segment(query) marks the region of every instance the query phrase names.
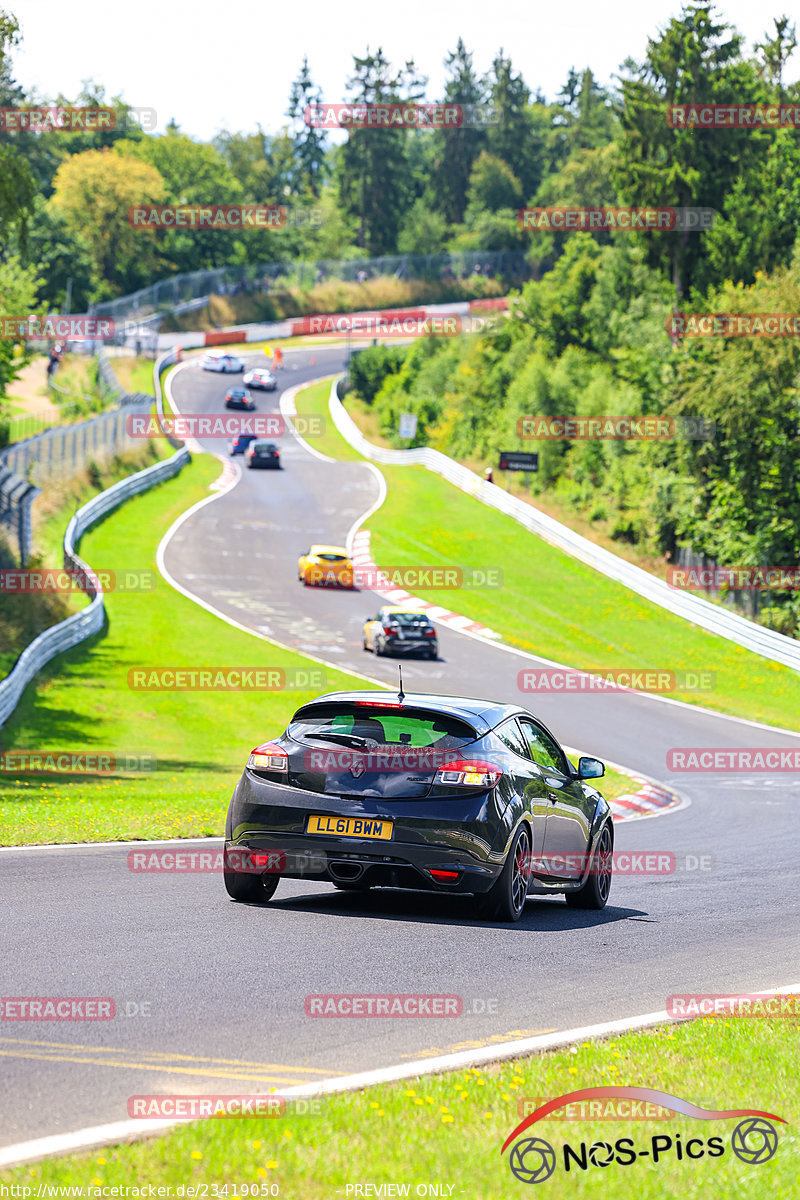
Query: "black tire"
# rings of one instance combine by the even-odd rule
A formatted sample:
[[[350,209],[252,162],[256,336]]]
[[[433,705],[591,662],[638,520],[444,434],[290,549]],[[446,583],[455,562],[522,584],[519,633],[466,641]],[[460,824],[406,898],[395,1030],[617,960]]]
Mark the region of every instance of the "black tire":
[[[237,902],[262,903],[268,902],[274,894],[280,880],[280,875],[276,873],[264,873],[260,874],[223,869],[223,877],[226,890],[231,899]]]
[[[435,650],[429,650],[427,656],[430,661],[436,661],[438,658],[438,652]]]
[[[487,894],[478,897],[478,905],[482,916],[488,920],[513,923],[519,921],[523,913],[531,871],[531,835],[527,825],[522,824],[518,830],[508,854],[501,874]]]
[[[375,653],[376,657],[382,657],[386,655],[386,651],[385,644],[381,638],[376,638],[375,645]]]
[[[565,893],[565,898],[568,905],[574,908],[600,910],[607,905],[613,873],[613,839],[607,823],[600,832],[592,859],[590,872],[583,886],[578,890]]]

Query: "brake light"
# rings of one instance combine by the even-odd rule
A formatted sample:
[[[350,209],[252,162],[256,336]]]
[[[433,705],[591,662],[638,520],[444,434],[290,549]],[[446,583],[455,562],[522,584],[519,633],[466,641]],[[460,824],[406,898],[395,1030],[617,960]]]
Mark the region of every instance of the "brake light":
[[[434,779],[434,784],[442,784],[450,786],[458,786],[484,788],[493,788],[502,776],[503,772],[501,768],[494,764],[483,761],[477,761],[456,760],[450,762],[444,767],[438,770]]]
[[[272,743],[263,743],[255,748],[250,754],[247,764],[248,768],[254,770],[262,770],[277,772],[288,772],[288,753],[280,747]]]
[[[424,636],[435,637],[435,630],[431,628],[426,628],[424,631]]]
[[[383,625],[383,632],[388,636],[397,636],[397,628],[390,625]]]
[[[455,871],[436,869],[431,869],[429,872],[432,878],[442,881],[447,882],[458,880],[459,872]]]
[[[361,701],[354,701],[354,707],[377,707],[383,709],[403,709],[404,705],[396,703]]]

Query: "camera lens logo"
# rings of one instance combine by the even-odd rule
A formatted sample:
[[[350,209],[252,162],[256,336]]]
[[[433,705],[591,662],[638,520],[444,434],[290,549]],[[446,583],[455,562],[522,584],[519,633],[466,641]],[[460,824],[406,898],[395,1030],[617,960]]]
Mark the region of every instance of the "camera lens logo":
[[[735,1128],[731,1137],[731,1146],[734,1153],[739,1159],[748,1164],[759,1164],[769,1161],[776,1152],[778,1144],[777,1132],[771,1123],[758,1116],[740,1122]]]
[[[509,1160],[510,1170],[521,1182],[532,1184],[546,1181],[555,1170],[555,1151],[548,1142],[537,1138],[531,1138],[517,1143],[512,1149]]]

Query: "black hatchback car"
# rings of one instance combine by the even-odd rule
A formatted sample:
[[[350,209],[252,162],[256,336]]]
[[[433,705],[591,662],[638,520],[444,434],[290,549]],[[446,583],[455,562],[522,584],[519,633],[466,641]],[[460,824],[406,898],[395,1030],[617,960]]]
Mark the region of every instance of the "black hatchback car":
[[[249,469],[263,467],[277,469],[281,469],[280,452],[274,442],[265,442],[256,440],[249,447],[246,453],[246,457]]]
[[[246,388],[240,387],[233,387],[227,393],[225,399],[225,408],[238,409],[250,411],[255,410],[255,403]]]
[[[611,884],[614,831],[610,807],[589,781],[605,773],[601,761],[583,756],[575,769],[552,734],[536,717],[514,705],[450,696],[359,691],[324,694],[297,710],[283,734],[254,748],[230,802],[226,824],[224,880],[228,894],[236,901],[265,902],[272,897],[282,876],[327,881],[344,890],[364,890],[376,886],[474,894],[487,919],[519,921],[528,893],[562,893],[572,907],[603,909]]]

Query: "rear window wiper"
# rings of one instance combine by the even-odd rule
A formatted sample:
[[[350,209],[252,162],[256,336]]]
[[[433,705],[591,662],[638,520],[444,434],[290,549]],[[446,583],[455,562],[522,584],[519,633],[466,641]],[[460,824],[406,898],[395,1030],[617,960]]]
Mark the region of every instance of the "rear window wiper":
[[[357,748],[368,748],[369,744],[368,740],[357,735],[341,733],[339,734],[317,734],[309,733],[304,736],[309,739],[330,741],[331,742]]]

